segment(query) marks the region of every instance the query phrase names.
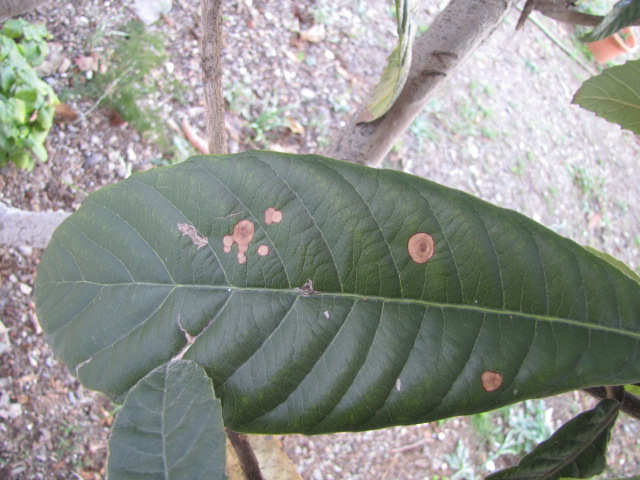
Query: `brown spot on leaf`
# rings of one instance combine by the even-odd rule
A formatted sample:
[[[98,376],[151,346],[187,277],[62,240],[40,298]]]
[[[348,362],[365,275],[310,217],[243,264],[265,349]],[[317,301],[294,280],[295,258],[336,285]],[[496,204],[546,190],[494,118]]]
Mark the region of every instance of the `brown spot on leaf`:
[[[265,214],[265,222],[268,226],[274,223],[279,223],[282,221],[283,217],[282,212],[277,210],[273,207],[270,207],[266,209]]]
[[[265,256],[269,254],[269,247],[266,245],[260,245],[257,250],[258,255],[263,256]]]
[[[183,236],[188,236],[194,244],[199,249],[203,247],[208,244],[208,238],[198,235],[196,228],[192,225],[183,223],[178,223],[178,228],[182,235]]]
[[[246,253],[254,234],[255,228],[253,223],[248,220],[243,220],[236,224],[232,234],[224,236],[222,241],[223,243],[223,248],[225,253],[230,253],[234,243],[237,244],[238,250],[237,256],[239,264],[243,264],[247,261]]]
[[[427,262],[432,256],[434,252],[434,242],[432,236],[424,232],[420,232],[413,235],[409,240],[407,249],[410,256],[414,262],[421,264]]]
[[[482,386],[485,391],[490,392],[497,390],[501,385],[503,381],[503,376],[499,373],[492,371],[488,370],[483,372],[481,376],[481,380]]]

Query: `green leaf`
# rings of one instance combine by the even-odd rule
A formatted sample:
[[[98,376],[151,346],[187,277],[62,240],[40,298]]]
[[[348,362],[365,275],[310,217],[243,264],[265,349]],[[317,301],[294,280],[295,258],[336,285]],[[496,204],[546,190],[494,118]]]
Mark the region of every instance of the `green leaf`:
[[[614,5],[612,9],[596,27],[588,34],[581,39],[586,42],[592,42],[600,40],[610,36],[628,26],[633,25],[636,20],[640,19],[640,0],[620,0]]]
[[[2,25],[2,34],[9,38],[16,39],[22,37],[25,28],[28,23],[23,19],[17,18],[19,19],[10,19],[5,21]]]
[[[599,116],[619,125],[640,135],[640,60],[634,60],[624,64],[606,69],[600,75],[589,78],[579,89],[571,102],[595,113]]]
[[[606,478],[606,480],[640,480],[640,476],[632,476],[634,477],[618,478]],[[593,478],[592,480],[605,480],[603,477]],[[576,479],[567,478],[563,478],[560,480],[574,480]]]
[[[486,480],[555,480],[563,477],[588,478],[602,472],[606,464],[606,452],[611,430],[617,417],[620,405],[618,401],[613,399],[604,399],[594,409],[582,413],[565,424],[549,439],[541,443],[530,453],[522,458],[518,465],[488,476]]]
[[[189,345],[184,357],[202,365],[213,380],[227,426],[235,430],[262,433],[362,430],[422,422],[484,411],[529,398],[541,397],[588,386],[636,383],[640,378],[640,285],[603,260],[516,212],[499,208],[471,196],[401,172],[373,169],[322,157],[259,152],[225,156],[200,156],[175,166],[152,169],[94,193],[56,231],[40,263],[35,290],[38,318],[52,348],[85,385],[119,399],[141,378]]]
[[[596,256],[604,260],[619,270],[633,280],[640,283],[640,276],[632,269],[628,265],[616,258],[591,246],[583,247]]]
[[[640,386],[631,384],[632,385],[625,385],[624,387],[626,391],[630,393],[639,397],[640,397]]]
[[[383,116],[391,107],[400,94],[408,76],[411,64],[412,46],[415,35],[415,27],[413,19],[413,13],[419,4],[421,0],[396,0],[396,13],[398,25],[399,44],[388,57],[386,66],[370,100],[358,118],[357,122],[371,122]]]
[[[146,376],[132,388],[114,422],[109,442],[108,477],[112,480],[125,479],[129,480],[158,479],[172,480],[213,479],[225,479],[226,437],[222,421],[220,403],[214,396],[212,382],[201,367],[189,361],[178,360],[160,366]]]

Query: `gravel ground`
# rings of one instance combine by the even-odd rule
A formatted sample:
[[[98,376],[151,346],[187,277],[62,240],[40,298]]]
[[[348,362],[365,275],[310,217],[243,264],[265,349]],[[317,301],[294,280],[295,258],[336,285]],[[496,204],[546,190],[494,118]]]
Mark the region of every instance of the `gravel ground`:
[[[517,14],[513,14],[460,70],[390,154],[384,166],[404,170],[474,194],[499,205],[518,210],[566,236],[601,249],[637,268],[639,264],[638,167],[640,148],[638,138],[570,104],[571,96],[589,73],[530,22],[522,32],[513,32]],[[395,41],[390,2],[345,0],[286,1],[242,0],[226,2],[225,95],[228,102],[227,128],[232,153],[256,147],[302,153],[321,151],[365,96],[382,69],[389,48]],[[0,479],[103,478],[107,438],[114,408],[103,396],[84,390],[50,353],[35,318],[32,294],[33,277],[42,252],[25,247],[0,246],[0,308],[11,346],[0,355]],[[66,102],[80,114],[78,121],[57,123],[48,138],[49,162],[25,173],[8,166],[0,174],[0,199],[12,206],[35,211],[51,209],[75,210],[90,191],[168,160],[170,154],[85,97],[71,96]],[[373,432],[311,437],[292,435],[282,440],[304,479],[369,479],[478,478],[488,472],[482,466],[496,446],[487,446],[466,417],[429,425],[391,428]],[[67,68],[47,78],[59,93],[84,83],[88,72],[79,72],[76,60],[92,56],[104,60],[120,26],[134,18],[127,1],[82,0],[45,6],[27,17],[46,24],[68,60]],[[198,48],[200,19],[197,0],[175,0],[173,11],[150,29],[165,36],[171,62],[157,75],[174,79],[185,86],[180,92],[162,91],[155,100],[170,137],[185,149],[180,124],[186,119],[196,131],[204,132],[204,112]],[[637,474],[639,431],[636,421],[619,422],[610,451],[608,476]],[[546,400],[543,412],[554,428],[594,402],[582,394],[572,393]],[[569,30],[543,18],[542,23],[560,42],[575,50]],[[430,1],[420,20],[426,26],[442,2]],[[509,454],[494,460],[496,468],[513,464],[517,459]],[[589,71],[597,67],[586,60]]]

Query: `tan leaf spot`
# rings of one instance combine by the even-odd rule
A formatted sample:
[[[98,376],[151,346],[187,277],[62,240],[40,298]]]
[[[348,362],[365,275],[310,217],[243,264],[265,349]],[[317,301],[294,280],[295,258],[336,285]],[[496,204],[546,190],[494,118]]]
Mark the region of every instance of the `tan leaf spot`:
[[[266,209],[265,214],[265,222],[268,226],[274,223],[279,223],[283,220],[283,216],[282,212],[277,210],[273,207],[270,207]]]
[[[233,245],[234,241],[232,235],[227,235],[223,237],[223,244],[224,252],[226,253],[230,253],[232,245]]]
[[[222,240],[224,252],[229,254],[234,243],[237,244],[238,249],[237,258],[239,264],[243,264],[247,261],[246,253],[254,234],[255,228],[253,223],[248,220],[243,220],[235,225],[232,235],[224,236]]]
[[[481,376],[481,380],[482,386],[485,391],[490,392],[497,390],[501,385],[503,381],[503,376],[499,373],[487,370],[483,372]]]
[[[208,238],[198,235],[196,228],[192,225],[183,223],[178,223],[177,225],[179,230],[182,234],[182,236],[188,236],[191,240],[197,247],[198,250],[208,244]]]
[[[269,247],[266,245],[260,245],[257,250],[258,255],[263,256],[265,256],[269,254]]]
[[[426,233],[420,232],[413,235],[408,242],[408,252],[413,261],[420,264],[427,262],[432,256],[434,252],[434,242],[432,236]]]

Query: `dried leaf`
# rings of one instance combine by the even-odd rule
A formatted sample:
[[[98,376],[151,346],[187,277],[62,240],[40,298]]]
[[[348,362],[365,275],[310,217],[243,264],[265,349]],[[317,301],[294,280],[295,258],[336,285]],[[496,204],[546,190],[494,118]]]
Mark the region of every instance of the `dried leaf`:
[[[323,41],[326,37],[327,34],[325,26],[321,24],[317,24],[308,29],[300,32],[300,39],[312,43],[317,43]]]
[[[182,129],[184,134],[187,139],[192,145],[195,148],[202,154],[209,154],[208,144],[196,131],[189,123],[186,119],[183,119],[181,123]]]
[[[292,133],[297,134],[303,135],[305,133],[305,129],[303,125],[299,122],[293,118],[287,117],[286,120],[286,125],[287,127]]]
[[[72,122],[78,119],[78,112],[71,107],[65,103],[59,103],[54,106],[54,111],[55,119],[60,122]]]

